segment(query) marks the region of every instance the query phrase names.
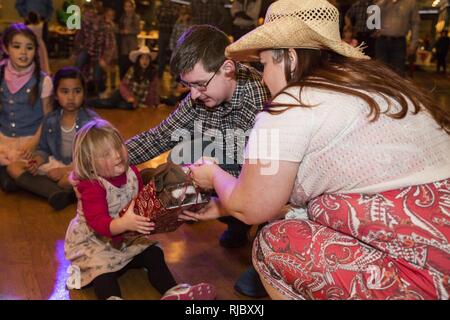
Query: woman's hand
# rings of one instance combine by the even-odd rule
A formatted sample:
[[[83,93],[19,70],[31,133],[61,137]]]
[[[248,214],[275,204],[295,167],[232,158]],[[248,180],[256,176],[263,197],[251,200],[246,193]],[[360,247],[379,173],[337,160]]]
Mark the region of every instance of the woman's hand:
[[[199,159],[195,164],[189,167],[191,171],[191,176],[195,183],[201,188],[207,190],[214,189],[214,174],[216,170],[220,170],[220,167],[216,163],[215,159],[203,157],[204,158]]]
[[[213,197],[207,205],[196,212],[189,211],[185,210],[182,214],[178,215],[180,220],[188,221],[211,220],[216,219],[222,216],[227,215],[223,207],[222,207],[218,198]]]
[[[134,213],[135,200],[133,200],[125,213],[119,220],[122,227],[124,231],[135,231],[147,235],[149,235],[151,231],[153,231],[155,226],[154,222],[150,222],[150,218],[141,216]]]

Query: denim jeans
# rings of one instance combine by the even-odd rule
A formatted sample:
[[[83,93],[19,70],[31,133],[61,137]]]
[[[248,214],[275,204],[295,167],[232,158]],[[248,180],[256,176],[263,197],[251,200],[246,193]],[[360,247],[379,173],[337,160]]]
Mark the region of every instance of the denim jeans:
[[[165,68],[166,63],[167,65],[167,60],[169,56],[167,51],[168,51],[171,34],[172,33],[160,32],[158,40],[158,45],[159,49],[158,56],[158,76],[160,79],[163,75]]]
[[[375,49],[375,53],[376,59],[383,62],[388,65],[402,76],[406,75],[405,74],[406,50],[406,41],[405,37],[389,37],[381,36],[376,40]]]
[[[94,83],[96,88],[98,92],[103,92],[106,88],[104,78],[104,73],[98,62],[89,61],[91,58],[87,52],[87,51],[84,50],[80,52],[76,58],[75,65],[78,69],[83,70],[83,67],[90,62],[94,64]]]

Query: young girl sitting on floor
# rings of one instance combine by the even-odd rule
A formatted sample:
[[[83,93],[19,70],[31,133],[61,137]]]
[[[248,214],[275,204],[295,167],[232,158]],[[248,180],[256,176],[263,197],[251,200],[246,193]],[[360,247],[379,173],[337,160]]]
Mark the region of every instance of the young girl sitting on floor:
[[[162,294],[165,293],[162,299],[189,300],[197,299],[208,300],[215,298],[215,291],[212,285],[203,283],[192,286],[184,284],[177,285],[165,262],[163,250],[148,236],[143,236],[132,242],[124,241],[123,234],[128,231],[135,231],[144,235],[148,235],[154,228],[154,224],[147,218],[134,214],[134,199],[143,187],[141,177],[137,168],[129,165],[127,150],[119,133],[112,125],[102,119],[94,119],[85,125],[76,135],[74,149],[74,179],[78,181],[77,188],[79,195],[77,214],[68,227],[65,242],[65,256],[71,263],[67,285],[68,289],[81,289],[92,282],[98,299],[121,298],[121,291],[117,281],[119,276],[131,268],[147,268],[150,283]],[[119,216],[120,211],[131,203],[124,216]]]
[[[144,46],[139,49],[131,52],[129,58],[134,64],[130,68],[121,82],[120,86],[120,90],[116,90],[110,98],[104,99],[93,99],[88,101],[89,107],[109,108],[134,109],[138,107],[155,106],[159,105],[158,82],[157,71],[152,62],[156,56],[148,47]]]
[[[0,66],[0,187],[3,191],[10,192],[18,190],[17,186],[7,172],[7,166],[17,161],[25,161],[23,154],[34,151],[39,142],[44,116],[52,111],[51,97],[53,88],[51,78],[41,72],[38,50],[39,46],[36,36],[28,27],[21,23],[12,25],[4,31],[2,40],[7,58],[4,64]]]
[[[37,150],[33,153],[28,152],[24,156],[29,162],[20,161],[10,165],[8,169],[10,174],[16,181],[17,185],[35,194],[45,197],[55,210],[61,210],[71,203],[74,199],[71,185],[68,180],[68,175],[72,169],[72,145],[77,130],[90,120],[98,115],[84,107],[85,95],[85,81],[80,71],[72,67],[64,67],[56,73],[54,79],[54,85],[56,96],[53,112],[44,120],[42,132]]]

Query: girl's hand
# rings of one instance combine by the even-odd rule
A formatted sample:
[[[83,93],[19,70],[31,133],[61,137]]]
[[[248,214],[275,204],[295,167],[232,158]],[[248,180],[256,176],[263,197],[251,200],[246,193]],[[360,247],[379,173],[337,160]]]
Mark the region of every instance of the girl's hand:
[[[22,149],[20,152],[20,156],[23,160],[28,161],[34,160],[33,159],[33,154],[32,152],[28,150]]]
[[[30,160],[33,156],[33,152],[35,148],[35,145],[32,143],[27,143],[29,144],[24,144],[20,149],[20,154],[23,160]]]
[[[189,211],[185,210],[182,214],[178,215],[180,220],[188,221],[211,220],[216,219],[222,216],[226,215],[226,213],[219,200],[219,199],[214,197],[206,206],[196,212]]]
[[[27,161],[26,170],[33,175],[36,175],[40,166],[41,166],[44,162],[42,158],[38,156],[28,156],[25,158]]]
[[[146,217],[143,217],[134,213],[134,208],[135,200],[133,200],[124,215],[120,218],[119,218],[123,228],[127,231],[135,231],[147,235],[149,235],[152,230],[153,232],[155,226],[154,222],[150,222],[150,219]]]
[[[216,163],[215,159],[203,157],[203,158],[199,159],[195,164],[189,167],[191,171],[191,176],[194,181],[200,188],[208,190],[214,188],[213,182],[214,172],[220,167]]]
[[[48,171],[47,176],[52,180],[56,182],[60,181],[68,172],[67,171],[65,168],[55,168]]]

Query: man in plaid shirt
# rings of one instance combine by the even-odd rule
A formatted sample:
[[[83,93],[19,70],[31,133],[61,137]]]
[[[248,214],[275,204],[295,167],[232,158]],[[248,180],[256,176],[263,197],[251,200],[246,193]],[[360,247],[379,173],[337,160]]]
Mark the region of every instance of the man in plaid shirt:
[[[149,160],[168,150],[173,149],[170,157],[174,163],[178,147],[184,152],[188,146],[187,154],[191,158],[184,163],[193,163],[203,155],[220,157],[227,162],[218,164],[234,176],[239,176],[243,159],[243,152],[247,136],[254,124],[256,114],[262,110],[264,102],[269,99],[269,92],[262,82],[261,74],[254,69],[228,59],[224,55],[225,49],[231,42],[225,33],[210,25],[194,25],[184,32],[173,51],[171,62],[172,74],[179,75],[179,81],[190,89],[190,93],[172,114],[158,126],[131,138],[127,143],[131,164],[138,164]],[[234,218],[226,217],[222,221],[228,224],[228,229],[222,235],[219,242],[222,246],[230,248],[244,246],[247,242],[247,232],[251,227]],[[258,283],[263,292],[257,292],[258,297],[266,294],[256,272],[250,272],[255,277],[243,275],[237,282],[235,287],[249,287],[245,283],[250,283],[250,290],[242,293],[251,296],[255,291],[253,287]],[[214,154],[206,154],[213,145]],[[179,137],[184,137],[183,143],[179,144]]]
[[[264,102],[269,99],[269,92],[263,84],[261,74],[254,69],[228,59],[224,55],[225,49],[231,42],[225,33],[210,25],[194,25],[184,32],[174,49],[171,60],[171,70],[174,75],[179,75],[179,81],[191,90],[189,95],[181,102],[176,110],[158,126],[131,138],[127,143],[131,164],[138,164],[149,160],[168,150],[173,149],[169,158],[175,162],[179,153],[174,149],[189,150],[182,156],[191,156],[185,163],[192,163],[202,156],[214,156],[226,162],[218,164],[234,176],[238,176],[241,169],[246,138],[254,124],[256,114],[262,110]],[[247,242],[247,232],[251,227],[234,218],[227,217],[221,221],[228,223],[228,228],[220,238],[220,245],[230,248],[244,246]],[[179,137],[184,137],[183,143],[179,144]],[[258,281],[258,278],[249,282]]]
[[[188,132],[189,138],[198,137],[207,142],[216,139],[215,145],[219,149],[226,150],[223,156],[228,162],[223,164],[227,171],[235,176],[239,176],[243,155],[243,150],[246,138],[245,134],[253,127],[255,116],[263,107],[263,103],[269,99],[268,91],[262,82],[260,73],[252,68],[225,58],[224,49],[229,43],[227,36],[215,27],[204,25],[190,27],[182,36],[183,41],[174,49],[171,64],[173,74],[180,74],[180,82],[190,89],[190,94],[181,102],[176,110],[158,126],[140,134],[130,139],[127,143],[132,165],[145,162],[173,148],[179,144],[180,137],[185,137]],[[223,145],[217,140],[223,140]],[[229,164],[230,158],[234,162]]]
[[[197,25],[191,27],[182,35],[173,52],[171,62],[172,74],[180,76],[180,82],[190,89],[190,93],[170,116],[159,125],[130,139],[127,143],[131,164],[141,164],[169,150],[173,149],[169,158],[178,163],[176,157],[180,156],[179,149],[186,152],[182,156],[185,163],[193,163],[203,155],[218,157],[222,167],[234,176],[238,176],[241,169],[246,138],[254,124],[255,116],[263,107],[263,103],[269,99],[269,92],[262,83],[261,74],[254,69],[225,58],[224,54],[226,46],[230,44],[228,37],[220,30],[210,25]],[[237,247],[245,245],[247,241],[247,232],[250,227],[235,219],[227,222],[229,228],[221,237],[220,244],[225,247]],[[207,149],[214,151],[207,154]],[[179,144],[182,136],[183,143]],[[191,157],[186,161],[186,156]]]

